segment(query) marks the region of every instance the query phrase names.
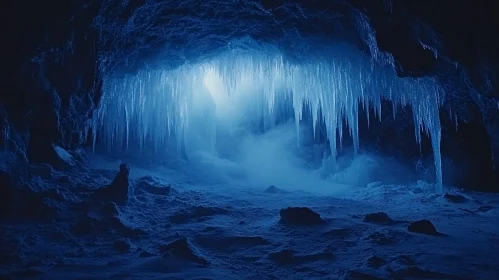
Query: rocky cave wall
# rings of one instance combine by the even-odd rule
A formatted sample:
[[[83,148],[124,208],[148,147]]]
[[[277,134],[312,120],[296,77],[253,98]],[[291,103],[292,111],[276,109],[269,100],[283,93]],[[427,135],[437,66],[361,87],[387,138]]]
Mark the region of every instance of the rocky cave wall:
[[[236,4],[246,7],[237,11],[228,6],[217,14],[209,14],[219,8],[199,5],[191,1],[171,5],[163,19],[153,24],[151,28],[175,28],[175,19],[186,13],[198,14],[204,17],[234,17],[241,26],[251,21],[260,22],[262,28],[246,30],[254,39],[273,42],[285,51],[294,52],[294,38],[285,35],[285,29],[293,30],[304,37],[343,38],[363,48],[368,48],[350,26],[355,24],[352,18],[360,15],[368,18],[379,50],[392,54],[399,76],[436,76],[446,88],[447,96],[441,115],[443,126],[442,152],[444,157],[454,157],[480,165],[473,177],[485,178],[483,184],[495,185],[499,180],[496,170],[499,166],[499,101],[498,82],[495,75],[499,69],[499,43],[496,35],[499,30],[491,1],[476,1],[471,5],[449,1],[399,1],[379,0],[327,1],[261,1],[252,2],[244,1]],[[4,45],[1,80],[0,114],[3,119],[1,144],[7,149],[16,150],[30,161],[57,164],[52,142],[71,149],[85,144],[84,129],[93,109],[99,101],[103,69],[112,69],[112,65],[132,71],[165,46],[163,41],[144,30],[131,32],[116,40],[105,40],[105,23],[114,20],[117,27],[130,21],[136,9],[142,7],[146,1],[72,1],[54,0],[49,3],[43,2],[9,1],[1,4],[4,33],[9,40]],[[405,120],[398,117],[398,121],[384,120],[375,133],[386,136],[382,141],[396,144],[399,140],[392,135],[403,133],[397,137],[414,137],[411,129],[396,131]],[[197,30],[200,41],[221,47],[231,38],[245,35],[241,28],[237,31],[221,28],[217,30],[220,36],[211,39],[207,32],[213,29],[214,24],[205,30]],[[180,63],[202,52],[180,36],[174,36],[176,53],[170,56]],[[148,48],[138,51],[137,46],[143,44],[140,40],[153,41]],[[103,57],[109,54],[116,54],[108,58],[108,68],[103,67]],[[458,130],[454,129],[457,117]]]

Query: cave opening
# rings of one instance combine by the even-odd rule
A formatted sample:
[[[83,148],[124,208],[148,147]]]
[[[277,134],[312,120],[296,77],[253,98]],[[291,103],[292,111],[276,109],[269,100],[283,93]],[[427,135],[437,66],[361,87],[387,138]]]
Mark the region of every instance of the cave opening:
[[[262,185],[281,185],[280,178],[255,170],[287,165],[290,169],[275,174],[306,173],[310,180],[321,179],[324,186],[329,179],[337,183],[361,185],[384,180],[380,174],[371,179],[368,174],[381,173],[388,163],[385,159],[374,160],[374,156],[366,157],[366,151],[381,158],[383,148],[378,140],[388,135],[377,135],[377,148],[369,134],[383,133],[379,126],[387,113],[385,103],[391,103],[391,118],[402,117],[400,122],[389,124],[396,127],[408,121],[415,139],[413,147],[408,146],[399,148],[415,150],[420,146],[420,157],[432,153],[434,175],[424,178],[435,183],[437,193],[442,191],[442,176],[440,152],[441,133],[439,111],[444,93],[437,80],[425,77],[421,78],[398,77],[392,65],[376,61],[352,45],[340,42],[315,55],[290,60],[272,46],[251,42],[256,48],[232,49],[195,64],[187,64],[174,69],[160,68],[138,70],[134,73],[104,78],[102,101],[89,126],[93,140],[94,149],[104,148],[109,153],[141,154],[146,157],[165,157],[183,159],[191,163],[209,165],[212,173],[222,172],[230,165],[230,172],[246,178],[262,176],[268,179],[255,183]],[[347,170],[357,157],[371,166],[359,165],[356,170]],[[406,131],[391,136],[390,145],[409,135]],[[407,160],[401,153],[391,162]],[[417,168],[429,168],[427,158],[423,166]],[[351,178],[340,178],[346,171]],[[397,177],[415,177],[406,173]],[[397,113],[399,107],[408,114]],[[416,160],[414,152],[410,160]],[[411,169],[404,163],[404,169]],[[370,149],[362,149],[364,145]]]

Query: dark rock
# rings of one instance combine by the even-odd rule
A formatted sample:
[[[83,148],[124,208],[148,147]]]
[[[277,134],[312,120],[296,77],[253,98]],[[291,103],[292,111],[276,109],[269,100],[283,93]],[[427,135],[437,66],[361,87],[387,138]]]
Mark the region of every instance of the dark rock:
[[[411,232],[419,233],[429,235],[439,235],[439,234],[434,225],[428,220],[420,220],[418,221],[413,222],[408,226],[408,230]]]
[[[386,225],[390,225],[394,223],[394,220],[389,217],[386,213],[382,212],[378,212],[376,213],[371,213],[366,215],[363,220],[364,222],[371,223]]]
[[[130,189],[130,183],[129,176],[130,170],[129,165],[125,163],[120,165],[120,168],[112,183],[108,186],[104,188],[97,190],[94,194],[94,198],[101,200],[105,200],[112,201],[118,204],[126,204],[129,199],[129,195],[131,194]]]
[[[310,225],[323,225],[325,222],[319,214],[310,209],[306,207],[288,207],[288,208],[280,210],[280,221],[282,224],[291,225],[307,226]]]
[[[112,202],[105,202],[100,208],[95,211],[99,216],[104,218],[111,217],[116,217],[120,215],[120,212],[116,203]]]
[[[116,240],[113,244],[113,248],[120,252],[121,253],[125,253],[129,252],[132,246],[130,240],[126,239],[119,239],[121,240]]]
[[[455,203],[465,203],[467,200],[467,198],[462,195],[457,194],[453,194],[447,193],[443,196],[449,201]]]
[[[194,247],[189,241],[186,237],[182,237],[166,245],[164,245],[159,248],[160,252],[164,253],[163,257],[164,256],[172,256],[181,258],[185,260],[203,265],[208,265],[209,263],[205,258],[201,257],[197,251]]]

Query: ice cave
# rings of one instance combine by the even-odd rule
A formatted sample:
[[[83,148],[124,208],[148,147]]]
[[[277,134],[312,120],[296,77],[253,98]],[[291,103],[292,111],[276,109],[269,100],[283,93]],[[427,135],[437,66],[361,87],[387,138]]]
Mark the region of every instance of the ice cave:
[[[123,0],[71,1],[56,0],[25,5],[22,1],[2,3],[6,39],[2,68],[0,104],[0,279],[495,279],[499,273],[499,84],[496,73],[499,69],[499,25],[491,1],[476,2],[369,0],[259,0],[219,1]]]

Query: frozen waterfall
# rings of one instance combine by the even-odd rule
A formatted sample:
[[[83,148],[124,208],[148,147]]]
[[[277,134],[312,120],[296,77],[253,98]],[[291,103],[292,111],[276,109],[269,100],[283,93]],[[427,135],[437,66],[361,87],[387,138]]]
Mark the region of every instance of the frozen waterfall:
[[[263,120],[266,125],[272,126],[279,112],[279,103],[285,101],[293,103],[295,124],[298,130],[305,104],[310,107],[314,125],[320,121],[325,122],[332,158],[336,157],[342,138],[342,126],[345,119],[353,139],[355,153],[359,146],[358,118],[360,106],[373,111],[380,117],[382,99],[392,100],[394,106],[408,105],[412,107],[416,126],[415,133],[416,141],[420,144],[422,131],[431,137],[435,161],[437,184],[442,185],[440,150],[441,133],[439,115],[442,91],[432,78],[398,78],[393,67],[374,63],[370,57],[354,50],[329,55],[325,58],[310,59],[304,62],[288,61],[282,55],[231,51],[198,64],[184,65],[175,69],[149,69],[118,77],[111,76],[104,79],[102,102],[94,117],[94,145],[96,137],[111,150],[125,150],[130,148],[162,150],[176,148],[178,153],[183,146],[187,153],[200,150],[216,154],[217,128],[233,129],[248,119]]]

